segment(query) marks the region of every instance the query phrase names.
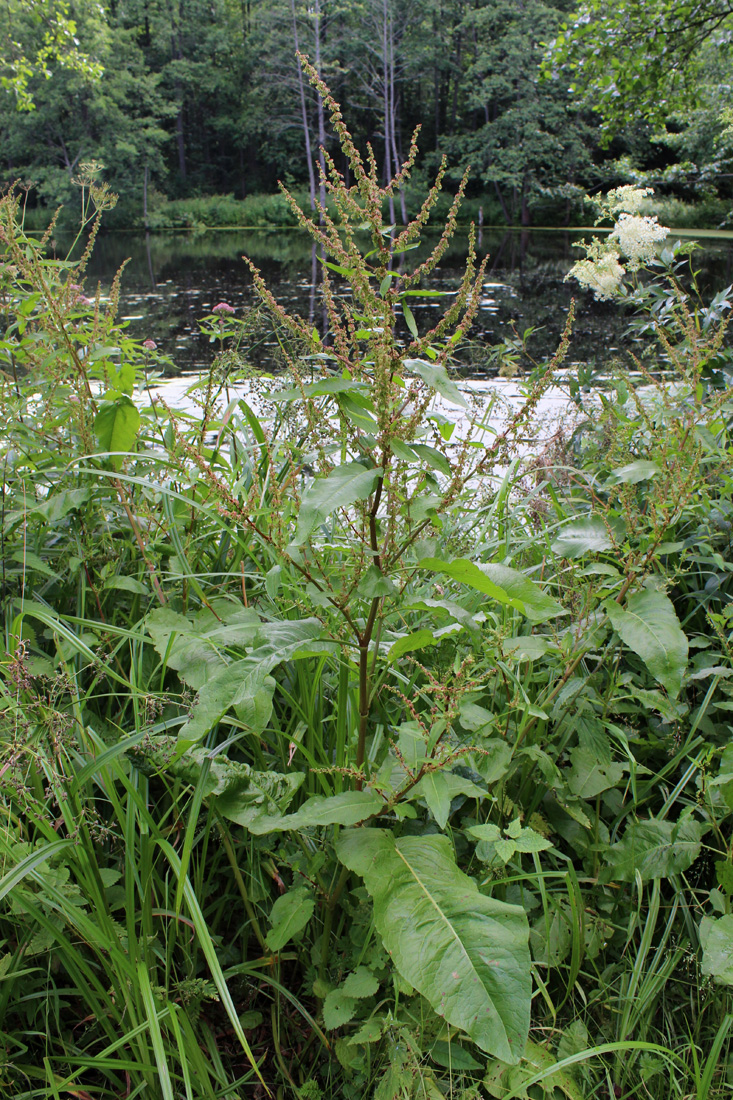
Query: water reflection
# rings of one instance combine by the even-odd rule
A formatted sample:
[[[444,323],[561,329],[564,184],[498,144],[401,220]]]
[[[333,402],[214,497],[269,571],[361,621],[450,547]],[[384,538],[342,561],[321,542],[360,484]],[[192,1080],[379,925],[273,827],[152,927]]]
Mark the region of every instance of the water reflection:
[[[109,234],[100,236],[86,276],[88,291],[99,281],[104,291],[123,262],[129,260],[123,277],[120,314],[135,337],[152,339],[182,373],[199,370],[212,361],[216,348],[200,333],[198,319],[223,300],[241,311],[256,304],[251,276],[241,256],[246,254],[259,267],[280,303],[316,326],[323,335],[327,328],[326,312],[318,289],[322,266],[309,236],[300,230],[212,231],[202,234]],[[482,227],[480,250],[489,257],[481,301],[471,338],[457,353],[467,375],[484,374],[489,366],[489,348],[531,328],[530,352],[537,361],[556,349],[572,297],[577,295],[577,311],[571,354],[573,359],[591,362],[622,346],[625,322],[615,304],[598,303],[563,281],[578,253],[572,246],[585,234],[569,230],[499,230]],[[727,235],[704,240],[697,260],[702,288],[713,294],[731,282],[733,244]],[[427,291],[455,291],[460,284],[465,258],[467,233],[459,229],[439,268],[423,286]],[[422,332],[436,322],[446,298],[415,298],[410,302]],[[266,332],[250,357],[258,367],[271,371],[276,362],[277,340]],[[428,236],[422,246],[409,255],[408,262],[421,262],[436,238]],[[345,294],[345,286],[334,276],[336,294]]]

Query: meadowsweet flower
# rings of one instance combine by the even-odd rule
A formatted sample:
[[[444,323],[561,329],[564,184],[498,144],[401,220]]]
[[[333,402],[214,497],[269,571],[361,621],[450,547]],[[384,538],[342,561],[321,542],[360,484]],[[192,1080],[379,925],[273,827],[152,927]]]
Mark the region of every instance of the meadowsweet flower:
[[[212,312],[221,316],[234,314],[236,311],[232,306],[225,302],[221,302],[214,306]]]
[[[142,347],[148,351],[154,351],[157,349],[157,345],[155,341],[151,339],[147,339],[143,342]]]
[[[657,217],[640,216],[622,212],[609,239],[617,241],[621,253],[628,258],[629,270],[635,270],[642,264],[655,259],[657,243],[663,241],[669,233],[669,229],[658,224]]]
[[[593,290],[595,297],[599,300],[611,299],[617,295],[620,289],[625,269],[619,262],[620,257],[617,251],[610,250],[603,253],[596,251],[591,257],[578,261],[569,272],[565,279],[575,278],[581,286]]]
[[[645,199],[654,193],[653,188],[639,188],[632,185],[623,185],[608,192],[605,204],[612,216],[621,213],[638,214]]]

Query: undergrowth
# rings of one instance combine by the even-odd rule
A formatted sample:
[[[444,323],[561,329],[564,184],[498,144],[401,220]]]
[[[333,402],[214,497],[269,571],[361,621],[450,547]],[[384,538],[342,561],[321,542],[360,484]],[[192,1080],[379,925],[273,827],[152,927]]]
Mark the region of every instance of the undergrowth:
[[[12,1097],[297,1098],[456,1098],[727,1097],[733,932],[730,402],[724,294],[706,308],[680,279],[673,253],[648,263],[652,278],[627,296],[640,312],[629,361],[640,384],[618,370],[592,387],[583,371],[563,368],[573,316],[555,358],[523,378],[523,403],[506,414],[455,385],[451,352],[471,325],[483,276],[471,253],[463,285],[431,332],[420,332],[411,305],[454,232],[463,184],[432,254],[413,271],[407,262],[438,199],[444,168],[410,227],[385,224],[386,199],[409,181],[417,146],[393,183],[382,189],[372,151],[358,153],[329,91],[306,66],[326,104],[355,182],[350,188],[327,156],[329,206],[312,220],[286,192],[283,200],[320,247],[328,331],[320,333],[286,312],[251,268],[288,375],[253,379],[241,357],[260,317],[238,316],[223,302],[201,324],[222,350],[179,409],[166,404],[154,348],[136,343],[116,321],[118,279],[108,299],[84,295],[84,272],[109,195],[90,172],[82,193],[87,246],[81,261],[59,262],[24,232],[19,199],[8,194],[0,206],[3,436],[0,823],[0,1086]],[[547,444],[537,428],[544,394],[565,384],[569,413]]]

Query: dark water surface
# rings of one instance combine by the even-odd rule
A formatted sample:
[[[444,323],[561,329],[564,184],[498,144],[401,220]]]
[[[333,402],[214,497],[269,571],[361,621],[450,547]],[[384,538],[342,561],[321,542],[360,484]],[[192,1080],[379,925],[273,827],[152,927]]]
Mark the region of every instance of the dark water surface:
[[[126,261],[119,315],[134,337],[154,339],[160,351],[171,357],[176,373],[200,370],[210,362],[216,349],[199,331],[199,319],[222,300],[242,312],[257,303],[251,276],[242,256],[246,253],[261,270],[279,302],[289,310],[311,320],[323,333],[324,321],[317,283],[318,268],[307,233],[289,228],[278,230],[213,230],[199,234],[100,234],[85,280],[86,291],[91,294],[98,283],[107,290],[118,268]],[[482,230],[479,255],[489,255],[480,308],[471,338],[458,354],[467,374],[484,374],[492,369],[490,347],[531,327],[535,330],[527,345],[537,361],[554,352],[563,329],[571,299],[576,297],[576,319],[570,357],[573,361],[600,362],[621,348],[626,322],[616,304],[596,302],[574,284],[564,283],[565,274],[582,253],[572,245],[592,232],[576,230]],[[703,235],[695,261],[706,298],[733,282],[733,233],[712,233]],[[425,289],[451,291],[460,283],[466,252],[467,230],[459,230],[440,267],[424,285]],[[420,332],[430,328],[451,298],[411,299]],[[267,371],[277,367],[277,343],[265,327],[249,359]],[[411,266],[423,259],[432,241],[428,236],[420,249],[407,253],[403,261]]]

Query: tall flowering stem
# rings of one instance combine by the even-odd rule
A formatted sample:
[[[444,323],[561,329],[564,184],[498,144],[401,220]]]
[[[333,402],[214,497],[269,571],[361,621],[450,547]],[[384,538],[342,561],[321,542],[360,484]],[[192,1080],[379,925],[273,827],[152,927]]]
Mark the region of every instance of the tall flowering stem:
[[[525,419],[521,415],[503,432],[490,438],[449,375],[454,349],[470,328],[479,307],[486,260],[477,262],[474,229],[470,229],[466,272],[450,305],[427,331],[420,331],[409,304],[425,292],[421,287],[443,257],[454,233],[468,175],[463,177],[439,239],[425,259],[411,267],[403,263],[405,254],[416,247],[438,199],[446,170],[445,161],[415,217],[400,232],[385,220],[390,198],[408,182],[417,156],[417,130],[407,157],[394,178],[383,187],[372,147],[363,156],[357,149],[330,90],[307,59],[300,55],[303,71],[324,102],[354,182],[349,187],[331,155],[324,150],[321,178],[328,198],[313,214],[302,209],[287,188],[280,186],[297,219],[319,247],[323,264],[322,293],[328,325],[327,337],[280,305],[255,265],[246,257],[258,295],[277,323],[282,353],[289,369],[291,388],[271,396],[296,427],[287,439],[267,442],[288,452],[288,476],[251,489],[251,504],[269,494],[268,546],[305,579],[315,596],[313,610],[333,630],[333,609],[340,615],[339,639],[350,653],[358,684],[358,715],[353,739],[352,778],[358,790],[368,781],[367,752],[370,718],[380,685],[390,679],[380,660],[380,642],[387,619],[418,568],[414,547],[421,534],[439,533],[444,514],[462,497],[473,478],[485,475]],[[453,428],[435,408],[436,394],[466,409],[464,430],[451,439]],[[549,374],[532,388],[527,408],[533,408]],[[342,487],[350,478],[357,487],[347,498]],[[349,289],[346,297],[335,280],[343,280]],[[248,507],[249,522],[263,525]]]

